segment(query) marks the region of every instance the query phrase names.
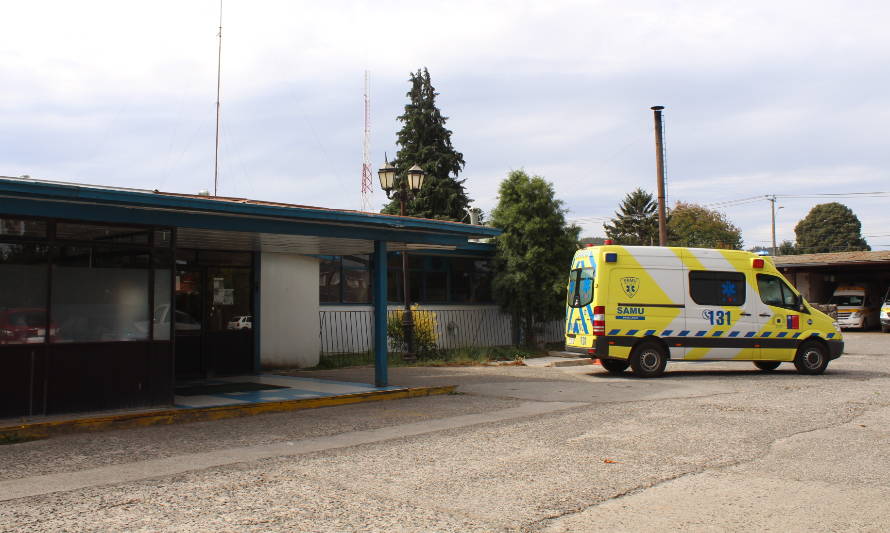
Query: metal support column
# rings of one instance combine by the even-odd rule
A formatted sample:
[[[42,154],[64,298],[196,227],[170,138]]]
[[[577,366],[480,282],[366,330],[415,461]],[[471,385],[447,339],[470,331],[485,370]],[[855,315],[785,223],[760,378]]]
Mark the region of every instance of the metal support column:
[[[388,266],[387,257],[387,241],[375,241],[373,261],[373,271],[374,279],[372,284],[373,290],[374,325],[375,382],[376,387],[388,387],[388,352],[387,341],[388,337],[387,328],[387,270]]]

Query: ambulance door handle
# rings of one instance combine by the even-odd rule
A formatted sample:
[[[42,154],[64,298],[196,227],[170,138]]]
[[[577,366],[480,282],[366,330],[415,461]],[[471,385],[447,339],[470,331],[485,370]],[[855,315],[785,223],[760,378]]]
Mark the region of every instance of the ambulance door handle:
[[[761,313],[757,316],[764,317],[769,317],[772,315],[769,313]]]
[[[749,313],[743,312],[739,314],[742,316],[751,316],[751,314]]]

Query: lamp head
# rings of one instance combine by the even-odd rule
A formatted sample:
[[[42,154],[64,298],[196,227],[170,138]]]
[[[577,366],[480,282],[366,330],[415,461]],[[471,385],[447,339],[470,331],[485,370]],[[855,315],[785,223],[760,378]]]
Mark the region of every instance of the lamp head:
[[[378,170],[378,175],[381,188],[385,191],[388,197],[394,186],[396,173],[396,169],[390,162],[385,162],[384,166]]]
[[[422,187],[425,177],[425,173],[419,165],[415,164],[407,171],[408,183],[410,189],[415,193],[419,191]]]

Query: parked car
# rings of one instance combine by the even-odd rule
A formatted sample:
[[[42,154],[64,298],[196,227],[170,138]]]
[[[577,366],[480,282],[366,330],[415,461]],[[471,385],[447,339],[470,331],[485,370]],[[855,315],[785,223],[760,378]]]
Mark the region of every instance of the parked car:
[[[252,329],[252,316],[247,315],[245,316],[235,316],[229,321],[227,325],[227,329],[231,330],[235,330]]]
[[[846,285],[837,287],[828,303],[837,306],[837,320],[841,328],[847,329],[849,328],[868,329],[879,325],[880,302],[872,287],[865,284],[858,284],[854,285]]]
[[[880,319],[882,332],[886,333],[890,332],[890,289],[888,289],[885,294],[881,308]]]
[[[41,308],[15,308],[0,312],[0,344],[18,344],[41,343],[45,341],[46,331],[46,310]],[[54,338],[58,333],[58,328],[54,325],[50,326],[50,335]]]

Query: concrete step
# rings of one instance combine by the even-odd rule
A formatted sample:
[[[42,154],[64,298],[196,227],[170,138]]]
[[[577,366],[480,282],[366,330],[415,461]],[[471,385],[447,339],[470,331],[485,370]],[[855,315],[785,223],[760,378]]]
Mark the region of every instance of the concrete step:
[[[571,358],[563,356],[549,356],[525,359],[524,362],[525,366],[536,367],[561,367],[587,365],[593,364],[593,359],[580,357],[573,355]]]
[[[572,358],[572,359],[576,358],[581,357],[578,353],[569,352],[565,351],[557,351],[548,351],[548,355],[552,357]]]

